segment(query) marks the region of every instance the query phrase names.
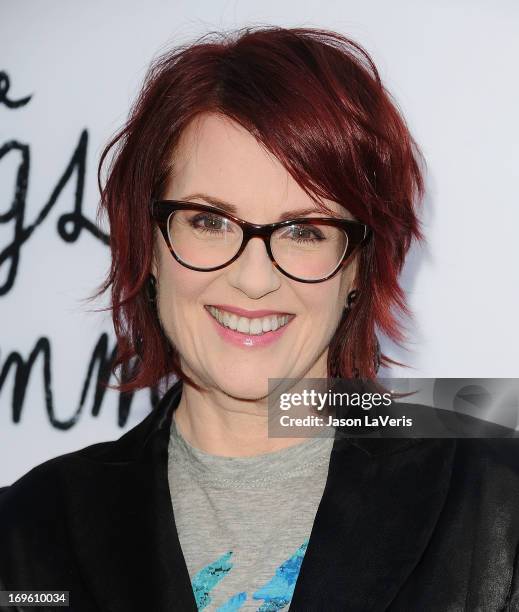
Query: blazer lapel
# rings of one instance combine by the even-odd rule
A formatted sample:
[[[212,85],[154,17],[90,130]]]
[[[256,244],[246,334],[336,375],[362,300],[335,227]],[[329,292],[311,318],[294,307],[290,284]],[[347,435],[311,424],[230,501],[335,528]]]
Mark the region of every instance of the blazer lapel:
[[[177,382],[167,393],[156,408],[139,424],[111,445],[100,444],[97,453],[90,448],[69,465],[63,476],[68,527],[77,562],[87,590],[91,592],[101,609],[114,612],[152,610],[159,612],[177,610],[188,612],[197,610],[188,572],[175,526],[167,475],[167,456],[171,415],[180,398],[182,384]],[[70,604],[74,605],[72,592]]]
[[[289,610],[295,612],[313,610],[368,611],[373,612],[386,610],[419,560],[430,538],[445,501],[450,479],[452,461],[456,444],[455,439],[335,438],[326,486],[318,509]]]

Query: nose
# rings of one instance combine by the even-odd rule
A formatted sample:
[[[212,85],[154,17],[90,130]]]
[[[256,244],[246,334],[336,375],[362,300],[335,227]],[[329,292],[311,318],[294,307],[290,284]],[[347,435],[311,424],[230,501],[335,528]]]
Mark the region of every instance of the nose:
[[[238,259],[231,264],[228,269],[228,279],[231,285],[244,293],[252,299],[258,299],[267,294],[278,289],[281,284],[281,276],[268,255],[265,242],[260,237],[252,237]]]

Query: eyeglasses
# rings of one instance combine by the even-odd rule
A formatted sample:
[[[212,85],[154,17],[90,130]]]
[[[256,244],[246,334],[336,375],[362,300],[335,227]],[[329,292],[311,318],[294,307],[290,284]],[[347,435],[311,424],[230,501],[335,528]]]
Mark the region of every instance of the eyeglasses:
[[[365,224],[347,219],[311,217],[291,219],[269,224],[253,224],[238,218],[213,206],[175,200],[153,201],[151,214],[158,226],[173,257],[181,264],[190,269],[203,272],[215,271],[229,265],[239,257],[252,237],[259,237],[264,241],[269,258],[280,272],[293,280],[309,283],[321,282],[332,278],[357,249],[366,244],[372,235],[372,230]]]

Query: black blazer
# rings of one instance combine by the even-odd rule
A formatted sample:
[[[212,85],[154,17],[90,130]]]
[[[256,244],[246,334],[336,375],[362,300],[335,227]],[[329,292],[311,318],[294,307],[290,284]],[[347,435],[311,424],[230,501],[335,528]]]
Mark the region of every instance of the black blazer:
[[[519,440],[363,438],[336,438],[331,456],[328,477],[289,609],[293,612],[332,612],[361,611],[442,612],[519,610],[518,544],[519,540]],[[175,526],[167,477],[167,456],[170,420],[181,396],[182,382],[175,383],[154,411],[116,441],[98,443],[40,464],[0,493],[0,589],[68,590],[73,611],[132,612],[189,612],[197,610]]]

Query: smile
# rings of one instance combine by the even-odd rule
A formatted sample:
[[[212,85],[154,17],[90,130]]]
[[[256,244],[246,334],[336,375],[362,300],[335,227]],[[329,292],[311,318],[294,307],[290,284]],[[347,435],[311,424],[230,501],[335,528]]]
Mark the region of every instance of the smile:
[[[251,319],[247,317],[237,315],[217,308],[213,306],[207,306],[207,310],[212,316],[221,326],[246,335],[261,335],[275,331],[284,326],[294,317],[290,315],[280,315],[274,314],[263,317],[255,318]]]

